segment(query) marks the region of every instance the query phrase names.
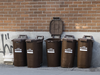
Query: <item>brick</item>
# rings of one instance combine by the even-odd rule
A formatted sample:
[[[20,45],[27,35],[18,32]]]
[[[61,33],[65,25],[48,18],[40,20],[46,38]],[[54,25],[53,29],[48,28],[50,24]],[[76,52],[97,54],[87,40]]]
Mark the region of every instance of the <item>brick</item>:
[[[10,26],[4,26],[4,29],[12,29],[12,27]]]
[[[61,12],[59,11],[52,11],[53,14],[57,14]]]
[[[29,26],[30,29],[30,26],[34,26],[34,24],[25,24],[25,26]]]
[[[11,17],[13,15],[4,15],[4,17]]]
[[[34,11],[38,9],[36,8],[30,8],[30,11]]]
[[[100,29],[100,27],[94,27],[93,25],[92,29]]]
[[[15,2],[17,0],[8,0],[8,2]]]
[[[21,21],[21,23],[29,23],[29,21],[25,20],[26,21]]]
[[[11,28],[16,29],[20,29],[22,28],[18,26],[14,26]]]
[[[93,4],[89,4],[89,5],[86,6],[89,7],[96,7],[95,3],[93,6]],[[98,6],[98,5],[97,4],[97,6]]]
[[[65,4],[72,4],[72,1],[66,1]]]
[[[83,13],[83,14],[88,12],[86,11],[79,11],[79,13]]]
[[[14,21],[11,22],[13,23],[20,23],[20,21],[18,21],[14,20]]]
[[[9,14],[16,14],[16,12],[9,12]]]
[[[3,23],[3,21],[0,21],[0,23]]]
[[[69,11],[61,11],[61,14],[65,14],[69,13]]]
[[[30,10],[26,8],[22,8],[21,11],[28,11]]]
[[[49,8],[51,6],[49,5],[41,5],[41,7]]]
[[[26,5],[30,4],[30,2],[21,2],[21,5]],[[32,3],[32,2],[31,1],[31,3]]]
[[[86,17],[78,17],[78,20],[86,20]]]
[[[2,5],[4,4],[0,2],[0,5]]]
[[[16,2],[21,2],[25,0],[23,0],[16,0]]]
[[[0,12],[0,14],[7,14],[7,12]]]
[[[7,7],[9,8],[15,8],[15,6],[14,5],[10,5],[10,6]]]
[[[20,24],[17,24],[17,26],[23,26],[25,25],[21,23],[22,24],[18,23]]]
[[[73,10],[73,8],[65,8],[65,10]]]
[[[88,13],[96,13],[96,11],[88,11]]]
[[[46,23],[46,21],[42,20],[38,20],[38,23]]]
[[[55,4],[55,2],[47,2],[47,4]]]
[[[48,10],[51,11],[56,9],[54,8],[47,8],[47,12]]]
[[[92,1],[92,4],[100,4],[100,1]]]
[[[100,23],[100,20],[92,20],[92,23]]]
[[[82,10],[82,8],[74,8],[74,10]]]
[[[15,20],[15,18],[8,18],[8,20]]]
[[[35,5],[32,7],[39,8],[42,6],[40,5]]]
[[[0,8],[7,8],[7,6],[0,6]]]
[[[3,17],[3,15],[0,15],[0,17]]]
[[[19,5],[17,6],[15,7],[17,8],[24,8],[24,5]]]
[[[35,15],[28,15],[31,17],[37,17],[37,14],[33,14]]]
[[[7,2],[6,4],[6,2],[2,4],[3,6],[3,4],[6,5],[11,5],[13,3]],[[1,5],[1,2],[0,4]]]
[[[88,17],[92,15],[90,14],[83,14],[83,16],[84,16]]]
[[[20,5],[20,2],[14,2],[13,5]]]
[[[23,12],[21,11],[22,12],[17,12],[17,14],[25,14],[24,10]]]
[[[20,11],[20,9],[12,9],[12,11]]]
[[[46,8],[40,8],[37,10],[42,11],[46,11]]]
[[[60,5],[60,7],[68,7],[68,5]]]
[[[74,27],[75,26],[86,26],[86,23],[75,23]]]
[[[44,26],[40,27],[39,25],[38,29],[46,29],[46,27]]]
[[[74,5],[69,5],[69,7],[77,7],[77,5],[76,5],[72,4]]]
[[[11,21],[7,20],[5,21],[3,22],[5,23],[11,23]]]
[[[91,1],[83,1],[83,4],[91,4]]]
[[[65,9],[64,8],[56,8],[56,11],[60,11]]]
[[[51,14],[51,11],[43,11],[44,14]]]
[[[78,5],[78,7],[86,7],[86,5],[82,4],[84,5]]]
[[[92,8],[92,10],[100,10],[100,8]]]
[[[0,0],[0,2],[7,2],[9,0]]]
[[[7,18],[1,18],[0,16],[0,20],[7,20]]]
[[[42,14],[42,11],[34,11],[34,14]]]
[[[82,26],[82,29],[91,29],[91,27],[87,26]]]
[[[76,20],[78,18],[76,17],[69,17],[69,20]]]
[[[93,17],[87,17],[87,20],[95,20],[97,18]]]
[[[24,18],[16,18],[16,20],[24,20]]]
[[[34,20],[41,20],[41,18],[34,18]]]
[[[97,30],[88,30],[88,32],[97,32]]]
[[[26,5],[25,8],[32,8],[34,6],[30,5]]]
[[[42,24],[41,23],[38,23],[34,24],[34,26],[42,26]]]
[[[83,27],[79,26],[75,26],[74,29],[81,29]]]
[[[72,2],[75,4],[82,4],[82,1],[74,1],[76,2]]]
[[[25,20],[33,20],[33,18],[25,18]]]
[[[30,21],[30,23],[37,23],[37,21]]]
[[[91,20],[83,20],[84,23],[91,23]]]
[[[94,23],[87,23],[88,26],[96,26],[96,24]]]
[[[11,11],[11,9],[4,9],[4,11]]]
[[[83,15],[81,14],[74,14],[74,16],[75,16],[79,17]]]
[[[92,14],[92,16],[96,16],[94,17],[99,16],[100,16],[100,14]]]
[[[20,17],[20,15],[11,15],[14,17]]]
[[[28,14],[25,14],[21,15],[21,17],[29,17],[29,15]]]
[[[93,8],[83,8],[83,10],[91,10]]]
[[[46,4],[46,2],[38,2],[38,4]]]
[[[78,11],[70,11],[70,13],[78,13]]]
[[[37,29],[37,27],[29,27],[29,29]]]

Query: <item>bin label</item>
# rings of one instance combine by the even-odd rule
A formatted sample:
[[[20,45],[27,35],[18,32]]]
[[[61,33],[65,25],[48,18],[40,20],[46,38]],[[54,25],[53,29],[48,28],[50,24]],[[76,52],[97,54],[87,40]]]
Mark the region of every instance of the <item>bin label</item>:
[[[66,50],[65,48],[65,53],[73,53],[73,50],[71,48],[67,48]]]
[[[46,50],[48,51],[46,52],[51,53],[55,53],[55,50],[52,48],[50,48]]]
[[[16,48],[15,51],[15,53],[22,53],[22,49],[18,48]]]
[[[85,46],[81,47],[80,46],[80,51],[87,51],[87,47]]]
[[[28,49],[27,52],[29,54],[33,54],[33,50],[32,49]]]

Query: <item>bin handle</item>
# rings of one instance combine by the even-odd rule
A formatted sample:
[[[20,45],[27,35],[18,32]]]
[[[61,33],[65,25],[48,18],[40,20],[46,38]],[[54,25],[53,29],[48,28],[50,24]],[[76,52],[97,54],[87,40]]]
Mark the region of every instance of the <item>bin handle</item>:
[[[39,37],[42,37],[41,41],[42,40],[44,40],[44,36],[38,36],[37,35],[37,39],[39,39]]]
[[[85,35],[84,34],[83,38],[90,37],[92,40],[93,38],[93,36]]]
[[[25,37],[26,40],[28,38],[27,35],[19,35],[18,39],[19,38]]]
[[[65,35],[65,38],[70,37],[74,38],[74,36],[72,35]]]

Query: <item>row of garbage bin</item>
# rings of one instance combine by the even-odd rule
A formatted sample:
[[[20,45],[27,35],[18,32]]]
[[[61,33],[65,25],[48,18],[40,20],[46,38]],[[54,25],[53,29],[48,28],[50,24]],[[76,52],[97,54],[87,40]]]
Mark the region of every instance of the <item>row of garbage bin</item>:
[[[37,39],[28,39],[26,35],[20,35],[18,39],[13,39],[14,53],[14,65],[17,66],[25,66],[27,65],[29,67],[40,67],[42,64],[42,60],[43,54],[42,56],[43,48],[43,41],[44,37],[42,36],[37,36]],[[62,42],[60,38],[56,39],[58,38],[50,38],[46,40],[46,45],[47,59],[47,63],[48,67],[56,67],[61,65],[61,67],[72,67],[74,66],[75,50],[76,44],[76,40],[73,35],[66,35],[62,40]],[[86,34],[83,38],[79,38],[78,41],[78,47],[77,66],[81,68],[86,68],[90,67],[92,54],[93,41],[93,37],[91,36],[87,36]]]

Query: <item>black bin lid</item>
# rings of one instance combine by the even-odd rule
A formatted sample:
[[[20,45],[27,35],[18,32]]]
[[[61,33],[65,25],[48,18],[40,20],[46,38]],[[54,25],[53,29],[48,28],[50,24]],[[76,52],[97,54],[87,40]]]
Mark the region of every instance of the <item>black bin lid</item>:
[[[50,32],[52,36],[61,36],[61,35],[63,31],[63,25],[64,25],[62,20],[58,17],[53,17],[53,19],[50,23],[49,32]]]

